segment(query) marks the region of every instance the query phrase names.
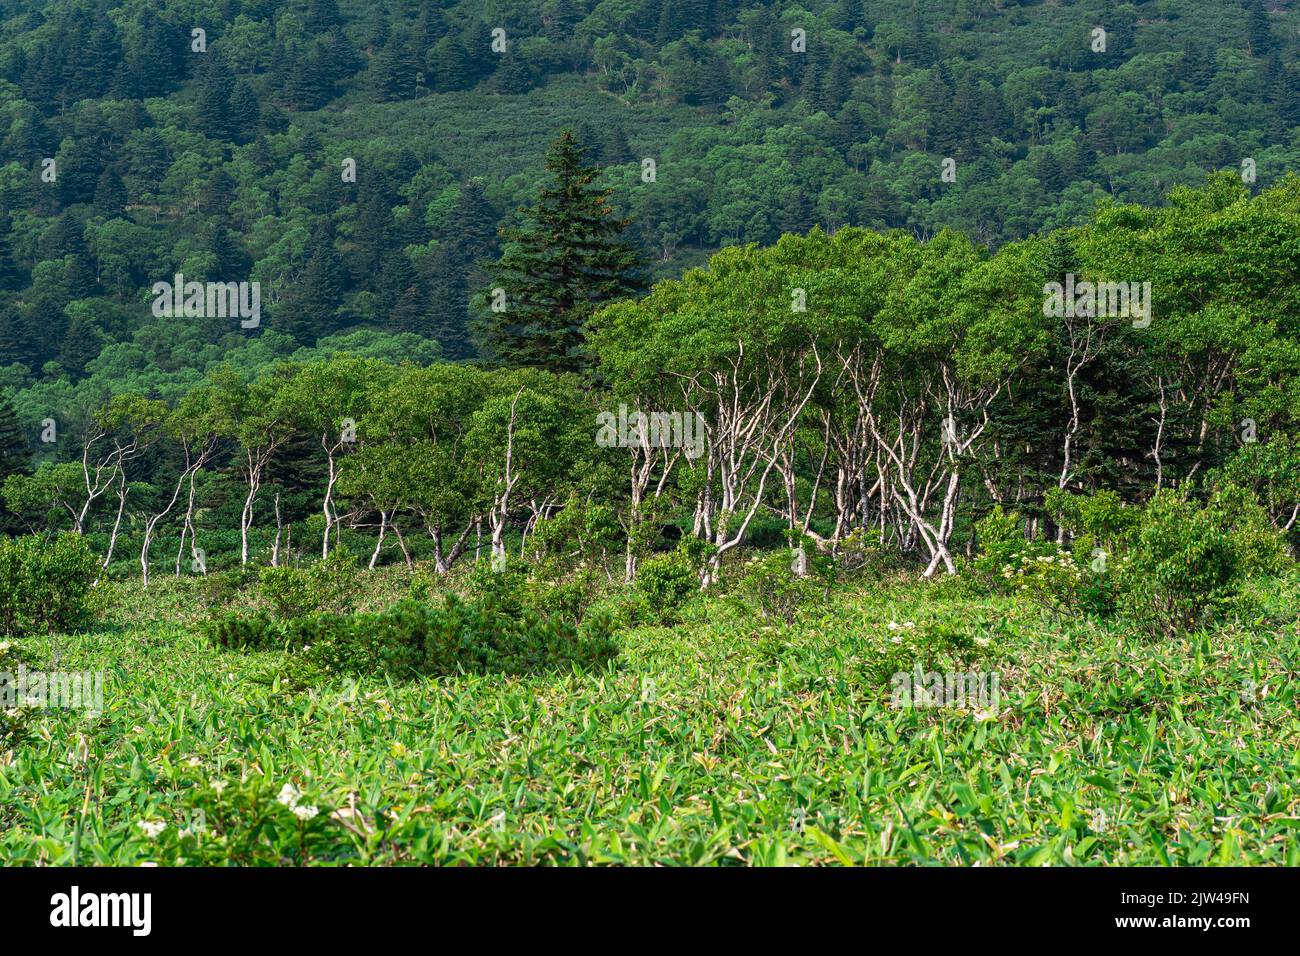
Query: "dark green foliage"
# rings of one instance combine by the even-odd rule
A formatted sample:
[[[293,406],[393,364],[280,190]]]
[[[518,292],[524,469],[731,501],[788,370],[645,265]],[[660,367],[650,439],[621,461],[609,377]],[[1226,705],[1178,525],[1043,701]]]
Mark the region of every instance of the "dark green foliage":
[[[25,473],[31,469],[31,449],[16,416],[12,403],[8,396],[0,393],[0,484],[8,475]]]
[[[0,635],[8,637],[27,636],[33,632],[72,632],[85,626],[93,620],[96,608],[92,586],[99,570],[99,560],[92,552],[83,536],[69,533],[55,536],[32,535],[15,538],[0,538]]]
[[[109,218],[115,217],[122,212],[128,201],[127,191],[120,176],[111,166],[106,166],[96,186],[94,197],[94,205],[97,212]]]
[[[206,637],[213,645],[230,650],[269,650],[283,647],[285,638],[284,630],[270,614],[264,612],[252,614],[236,610],[224,610],[213,613],[204,623],[203,628]]]
[[[8,215],[0,216],[0,291],[18,289],[23,283],[23,275],[13,258],[10,234],[11,225]]]
[[[490,284],[505,291],[505,311],[486,313],[483,341],[495,360],[508,365],[537,365],[560,371],[574,371],[587,367],[583,344],[586,319],[602,304],[633,294],[642,288],[639,253],[619,238],[628,221],[615,217],[610,201],[611,191],[595,185],[597,170],[584,162],[585,149],[568,130],[551,146],[545,166],[551,177],[534,206],[521,210],[522,227],[502,231],[505,254],[488,270]]]
[[[656,623],[666,625],[675,623],[679,618],[680,609],[692,595],[698,592],[700,587],[699,574],[683,551],[677,550],[669,553],[652,556],[641,562],[637,570],[636,588],[644,600],[644,605],[649,618]]]
[[[1226,6],[1188,0],[1161,17],[1126,6],[1097,16],[1065,3],[959,4],[951,15],[905,0],[813,0],[799,16],[808,50],[791,50],[792,19],[768,4],[677,0],[634,11],[586,3],[492,7],[479,0],[388,8],[323,3],[226,5],[205,14],[208,51],[191,50],[191,17],[170,5],[53,1],[37,15],[11,16],[0,39],[0,78],[16,92],[0,126],[0,154],[17,165],[0,192],[0,216],[19,215],[21,235],[8,243],[0,226],[0,290],[19,291],[33,336],[0,335],[0,360],[38,369],[62,349],[61,308],[74,299],[105,296],[137,308],[151,283],[185,267],[239,280],[254,271],[276,290],[270,325],[302,343],[360,324],[434,336],[454,360],[474,357],[468,317],[486,319],[503,361],[581,367],[582,305],[628,292],[609,288],[547,302],[546,262],[521,250],[515,263],[542,284],[521,291],[514,319],[473,308],[487,286],[474,263],[499,254],[492,241],[501,213],[532,196],[545,175],[536,159],[564,126],[576,127],[611,196],[611,220],[632,220],[628,236],[662,275],[678,274],[724,243],[775,242],[782,233],[851,223],[932,234],[948,226],[996,243],[1083,218],[1101,195],[1155,205],[1174,186],[1253,157],[1263,186],[1299,165],[1291,133],[1300,116],[1295,10],[1255,0]],[[68,212],[87,230],[84,249],[31,239]],[[411,257],[422,280],[391,295],[381,279],[400,249]],[[256,262],[218,252],[216,263],[190,245],[225,234],[257,254]],[[149,317],[139,308],[127,329],[99,328],[101,349],[123,344]],[[943,155],[960,161],[960,188],[946,189],[932,172]],[[449,215],[445,204],[480,176],[488,187]],[[1087,30],[1100,19],[1109,33],[1106,53],[1090,51]],[[663,174],[655,183],[639,181],[634,163],[656,158]],[[345,155],[359,161],[358,183],[341,183],[337,165]],[[491,26],[506,18],[507,52],[491,51]],[[337,262],[301,242],[328,233]],[[116,218],[136,229],[105,240],[103,220]],[[57,183],[39,179],[46,157],[57,159]],[[363,197],[382,191],[382,211]]]
[[[497,236],[492,224],[496,221],[496,213],[486,195],[483,180],[475,178],[470,180],[462,187],[441,231],[441,240],[429,266],[430,297],[433,303],[430,332],[449,360],[472,358],[476,351],[470,329],[473,314],[472,295],[484,286],[485,278],[481,266],[497,248]]]
[[[529,609],[518,611],[487,594],[468,604],[449,594],[442,607],[409,598],[383,612],[345,616],[327,614],[277,620],[267,615],[243,616],[229,612],[213,616],[204,627],[210,641],[227,649],[296,649],[287,666],[287,675],[294,683],[308,683],[330,677],[387,674],[400,680],[416,676],[445,676],[463,672],[526,674],[541,671],[603,666],[619,654],[609,619],[598,613],[579,625],[555,615],[546,618]]]

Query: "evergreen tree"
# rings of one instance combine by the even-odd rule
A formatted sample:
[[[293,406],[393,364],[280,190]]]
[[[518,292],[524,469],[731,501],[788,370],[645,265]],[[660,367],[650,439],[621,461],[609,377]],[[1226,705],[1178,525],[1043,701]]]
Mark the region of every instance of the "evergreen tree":
[[[69,213],[64,213],[42,237],[40,245],[40,260],[66,259],[62,292],[64,305],[69,301],[94,295],[97,289],[96,268],[84,239],[83,226]]]
[[[199,75],[199,87],[195,115],[195,127],[210,139],[225,140],[231,139],[232,129],[230,101],[235,88],[234,76],[222,57],[216,54],[210,54],[203,59],[203,67]]]
[[[24,283],[23,273],[13,259],[10,238],[11,223],[8,215],[2,215],[0,219],[0,290],[15,290],[21,288]]]
[[[275,310],[275,329],[307,345],[337,329],[337,314],[344,291],[344,270],[334,252],[332,238],[324,232],[312,237],[309,257],[300,279],[291,287]]]
[[[609,201],[611,190],[594,185],[598,171],[584,162],[585,150],[567,129],[550,147],[545,165],[551,180],[542,187],[536,205],[521,209],[522,227],[502,230],[502,238],[507,244],[501,258],[489,268],[489,286],[504,289],[506,309],[501,312],[488,312],[482,334],[484,343],[496,361],[511,365],[538,365],[565,371],[584,369],[583,330],[589,315],[605,302],[631,295],[644,288],[640,255],[620,237],[628,222],[615,217]]]
[[[135,85],[144,97],[159,96],[168,92],[174,82],[184,76],[189,46],[189,37],[182,29],[164,21],[152,10],[145,8],[138,27],[133,33],[138,39],[139,46],[128,52],[128,60],[131,64]]]
[[[321,33],[330,31],[342,25],[342,18],[336,0],[308,0],[307,23],[310,29]]]
[[[371,61],[368,78],[370,89],[375,100],[379,102],[392,102],[412,98],[416,91],[416,64],[401,33],[393,33],[383,48]]]
[[[260,105],[250,86],[242,78],[236,82],[230,95],[228,115],[231,138],[237,143],[242,144],[249,142],[256,136],[260,120]]]
[[[476,350],[469,330],[470,322],[468,313],[470,288],[466,278],[465,266],[454,244],[445,241],[434,254],[429,272],[430,300],[432,312],[429,322],[429,333],[439,345],[443,355],[453,361],[472,357]]]
[[[468,53],[463,42],[459,38],[444,36],[435,46],[430,58],[433,75],[430,85],[436,90],[443,92],[467,89],[473,85],[475,79],[474,70],[475,61]]]
[[[128,202],[127,191],[120,177],[112,166],[107,166],[103,171],[96,186],[94,198],[95,211],[109,218],[118,217]]]
[[[607,164],[620,164],[632,161],[634,157],[623,126],[615,124],[604,125],[601,137],[601,154],[603,162]]]
[[[1268,14],[1262,0],[1247,0],[1247,44],[1250,55],[1257,58],[1268,57],[1276,47],[1268,20]]]
[[[497,213],[486,196],[483,180],[479,178],[472,178],[460,189],[456,203],[449,215],[444,233],[446,238],[454,242],[466,265],[473,266],[491,254],[496,246],[496,231]]]
[[[778,219],[778,229],[783,233],[801,234],[808,231],[814,221],[815,214],[812,202],[805,189],[800,186],[794,186],[788,191]]]
[[[201,208],[206,215],[216,218],[218,222],[225,221],[230,206],[234,201],[236,193],[236,182],[223,168],[217,168],[208,179],[204,186],[200,200]]]
[[[494,75],[493,84],[497,92],[505,94],[524,94],[533,87],[534,79],[528,64],[522,54],[510,50],[502,56],[502,62]]]
[[[24,473],[30,470],[31,450],[19,422],[11,400],[7,394],[0,393],[0,483],[10,475]]]
[[[71,321],[60,345],[57,361],[74,380],[84,377],[86,364],[99,355],[102,347],[102,338],[98,330],[85,319],[78,317]]]
[[[495,252],[497,214],[485,195],[482,179],[474,178],[461,188],[455,205],[448,215],[439,245],[427,269],[432,314],[428,320],[429,331],[447,358],[455,360],[471,358],[477,352],[470,332],[471,318],[470,292],[483,286],[484,281],[480,264]]]
[[[247,257],[236,240],[223,225],[218,224],[211,231],[208,246],[215,259],[213,279],[224,281],[233,281],[238,277],[245,275],[250,264]]]
[[[432,327],[425,298],[415,286],[410,286],[399,296],[384,325],[386,330],[393,333],[414,333],[427,337],[431,337]]]
[[[31,345],[22,313],[14,300],[12,294],[0,293],[0,367],[19,362],[31,362]]]
[[[381,270],[393,239],[393,217],[389,204],[374,187],[368,187],[358,204],[357,217],[353,228],[352,239],[355,248],[348,258],[348,264],[357,283],[366,282]]]

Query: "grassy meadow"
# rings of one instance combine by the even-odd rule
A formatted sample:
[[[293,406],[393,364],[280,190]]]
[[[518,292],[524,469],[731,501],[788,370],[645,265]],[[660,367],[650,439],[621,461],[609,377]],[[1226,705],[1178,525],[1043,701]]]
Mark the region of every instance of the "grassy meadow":
[[[432,864],[750,864],[1300,864],[1300,717],[1295,713],[1298,579],[1293,575],[1255,586],[1252,614],[1191,635],[1152,642],[1085,618],[1057,618],[1024,599],[984,594],[961,580],[890,579],[837,585],[784,621],[752,615],[724,596],[694,597],[675,626],[620,628],[618,658],[603,667],[532,675],[468,674],[397,681],[384,677],[340,678],[294,688],[277,679],[284,652],[219,650],[201,635],[201,583],[193,578],[110,583],[100,623],[84,634],[18,639],[5,651],[32,666],[106,672],[103,713],[48,709],[11,718],[0,757],[0,858],[25,864]],[[1000,675],[996,708],[892,707],[889,676],[916,663],[939,670],[974,669]],[[383,608],[408,590],[409,571],[389,567],[366,577],[360,607]]]

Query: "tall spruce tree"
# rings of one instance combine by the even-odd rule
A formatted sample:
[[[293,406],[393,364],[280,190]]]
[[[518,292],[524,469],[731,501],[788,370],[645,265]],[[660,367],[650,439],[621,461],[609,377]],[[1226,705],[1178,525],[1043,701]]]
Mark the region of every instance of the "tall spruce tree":
[[[470,332],[474,312],[471,300],[471,292],[484,286],[481,262],[496,254],[496,229],[497,213],[486,196],[481,179],[474,178],[462,187],[441,231],[439,246],[427,265],[429,289],[433,306],[430,330],[447,358],[457,360],[475,357],[476,345]]]
[[[0,290],[13,290],[22,287],[24,280],[23,273],[13,258],[10,238],[11,222],[8,214],[2,214],[0,218]]]
[[[585,322],[595,310],[607,302],[632,295],[645,287],[640,253],[620,237],[629,222],[616,217],[609,202],[612,190],[595,185],[597,170],[585,163],[585,149],[568,129],[550,146],[545,164],[551,180],[542,187],[536,205],[520,209],[523,226],[500,231],[505,246],[501,259],[488,267],[489,285],[483,300],[491,309],[493,287],[504,291],[504,311],[488,311],[480,333],[489,356],[501,364],[541,366],[560,371],[580,371],[587,367],[583,344]]]
[[[0,483],[11,474],[24,473],[30,470],[31,449],[21,427],[11,400],[7,394],[0,393]]]
[[[94,196],[94,206],[96,212],[110,218],[119,216],[128,202],[128,195],[124,184],[117,172],[110,166],[106,166],[98,181]]]

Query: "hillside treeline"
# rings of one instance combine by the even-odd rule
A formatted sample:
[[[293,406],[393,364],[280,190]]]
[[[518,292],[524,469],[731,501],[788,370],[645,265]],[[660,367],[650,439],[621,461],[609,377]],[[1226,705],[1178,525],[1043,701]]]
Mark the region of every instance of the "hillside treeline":
[[[136,354],[181,334],[140,306],[152,283],[179,273],[200,281],[260,281],[265,291],[267,350],[280,359],[323,338],[364,328],[436,339],[449,358],[477,357],[484,345],[473,333],[480,262],[501,252],[497,234],[543,178],[538,158],[559,127],[574,124],[634,225],[630,235],[660,277],[678,276],[722,246],[775,243],[782,234],[855,225],[933,236],[946,226],[992,245],[1085,220],[1100,197],[1154,206],[1174,185],[1197,185],[1209,170],[1249,166],[1263,187],[1300,165],[1296,13],[1266,0],[1069,4],[972,0],[815,0],[800,6],[739,0],[473,0],[379,4],[308,0],[231,0],[223,3],[57,0],[3,4],[0,36],[0,382],[14,388],[40,377],[74,382]],[[184,343],[197,351],[218,345],[223,329],[209,328]]]
[[[1144,502],[1163,488],[1198,496],[1226,483],[1251,490],[1276,528],[1294,532],[1300,501],[1300,388],[1300,179],[1252,196],[1228,174],[1197,190],[1175,189],[1163,207],[1105,206],[1084,226],[987,249],[952,231],[930,240],[853,228],[783,237],[774,247],[727,248],[700,269],[603,308],[587,325],[588,374],[399,359],[401,349],[383,341],[271,363],[222,363],[169,399],[124,390],[90,407],[53,414],[55,437],[37,468],[8,477],[3,495],[14,528],[78,530],[91,536],[104,559],[185,574],[242,564],[282,563],[342,546],[376,563],[429,558],[440,572],[468,558],[525,554],[547,542],[575,560],[599,560],[611,577],[634,575],[639,558],[676,540],[691,542],[715,569],[743,545],[799,539],[834,553],[853,535],[930,573],[955,570],[976,545],[975,522],[995,507],[1021,515],[1025,538],[1067,542],[1061,502],[1105,491],[1128,503]],[[19,395],[23,415],[41,417],[37,404],[91,394],[36,389]]]

